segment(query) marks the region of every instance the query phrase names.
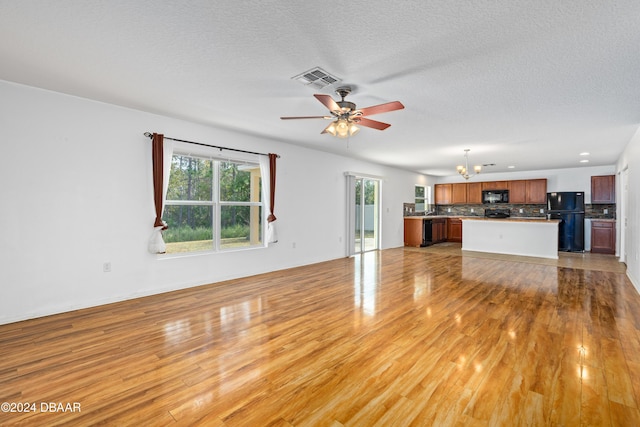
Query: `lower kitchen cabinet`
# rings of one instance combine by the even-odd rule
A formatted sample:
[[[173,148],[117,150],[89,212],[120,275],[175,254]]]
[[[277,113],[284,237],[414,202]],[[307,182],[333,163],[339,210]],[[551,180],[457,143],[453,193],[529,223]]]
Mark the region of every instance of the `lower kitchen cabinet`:
[[[615,221],[607,221],[592,219],[591,222],[591,253],[615,254],[615,242],[616,234]]]
[[[424,245],[423,238],[424,240],[423,226],[423,222],[422,218],[404,218],[404,246],[420,247]]]
[[[404,218],[404,246],[420,247],[442,242],[447,240],[447,218],[432,218],[426,219],[419,217],[415,218]]]
[[[452,242],[457,242],[462,243],[462,220],[459,218],[447,218],[447,241]]]
[[[443,218],[434,219],[430,220],[432,233],[431,234],[431,241],[427,243],[433,244],[443,242],[447,240],[447,219]]]

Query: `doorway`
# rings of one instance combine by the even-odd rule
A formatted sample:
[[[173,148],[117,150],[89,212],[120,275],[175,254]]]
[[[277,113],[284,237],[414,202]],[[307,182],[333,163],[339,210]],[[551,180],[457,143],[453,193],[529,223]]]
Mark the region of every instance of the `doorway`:
[[[379,249],[380,245],[380,198],[381,180],[376,178],[351,175],[347,175],[348,189],[348,217],[347,221],[348,225],[348,255],[358,254]]]
[[[618,192],[619,196],[620,212],[618,212],[619,221],[617,226],[619,239],[619,261],[626,264],[630,248],[630,243],[627,238],[628,234],[628,220],[630,212],[628,206],[628,169],[626,166],[619,175],[620,189],[623,190]]]

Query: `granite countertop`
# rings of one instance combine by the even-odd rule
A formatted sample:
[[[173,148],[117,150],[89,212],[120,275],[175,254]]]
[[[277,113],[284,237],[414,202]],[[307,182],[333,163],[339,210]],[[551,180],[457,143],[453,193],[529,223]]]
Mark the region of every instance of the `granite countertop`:
[[[616,222],[616,219],[608,218],[587,218],[585,219],[590,219],[593,223],[593,221],[608,222]]]
[[[421,220],[438,219],[446,219],[446,218],[467,220],[492,221],[503,221],[512,222],[516,221],[525,222],[558,222],[561,220],[555,219],[548,219],[545,217],[520,217],[498,218],[487,218],[483,216],[463,216],[441,215],[432,215],[428,216],[404,216],[405,219]]]
[[[562,220],[558,219],[548,219],[544,217],[521,217],[499,218],[472,217],[463,217],[463,220],[491,221],[496,222],[496,221],[505,222],[522,222],[545,223],[558,223]]]
[[[477,216],[473,216],[451,215],[414,215],[412,216],[404,216],[405,219],[443,219],[450,218],[454,219],[475,218],[484,218],[483,216],[475,215]]]
[[[404,216],[404,219],[417,219],[421,220],[432,219],[453,218],[461,218],[456,216],[436,215],[415,215],[413,216]]]

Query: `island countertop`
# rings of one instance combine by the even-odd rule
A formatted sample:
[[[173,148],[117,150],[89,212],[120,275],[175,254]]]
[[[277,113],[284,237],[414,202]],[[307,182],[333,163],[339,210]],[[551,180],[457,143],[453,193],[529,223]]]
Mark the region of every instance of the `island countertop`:
[[[550,223],[559,222],[559,219],[548,219],[545,217],[520,217],[498,218],[487,218],[483,216],[463,216],[441,215],[437,215],[421,216],[415,215],[417,216],[404,216],[404,219],[415,220],[445,219],[449,218],[452,219],[468,220],[491,221],[501,221],[512,222],[516,221],[525,222],[543,222]]]
[[[462,250],[538,257],[556,259],[558,258],[558,228],[560,220],[556,219],[536,218],[508,218],[500,219],[479,217],[475,218],[462,218]]]
[[[521,217],[499,218],[472,217],[460,217],[460,219],[465,220],[493,221],[510,222],[516,222],[514,221],[523,222],[550,223],[558,223],[562,220],[558,219],[549,219],[541,217]]]

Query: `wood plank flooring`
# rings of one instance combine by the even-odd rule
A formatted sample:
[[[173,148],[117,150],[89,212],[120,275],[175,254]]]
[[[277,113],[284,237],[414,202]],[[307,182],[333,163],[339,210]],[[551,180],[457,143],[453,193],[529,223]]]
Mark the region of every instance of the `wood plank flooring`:
[[[640,426],[640,297],[621,270],[613,256],[571,267],[495,257],[467,256],[454,252],[397,248],[328,262],[32,320],[0,326],[0,402],[12,402],[15,412],[0,411],[0,425],[86,425],[327,426],[536,426],[557,425]]]

